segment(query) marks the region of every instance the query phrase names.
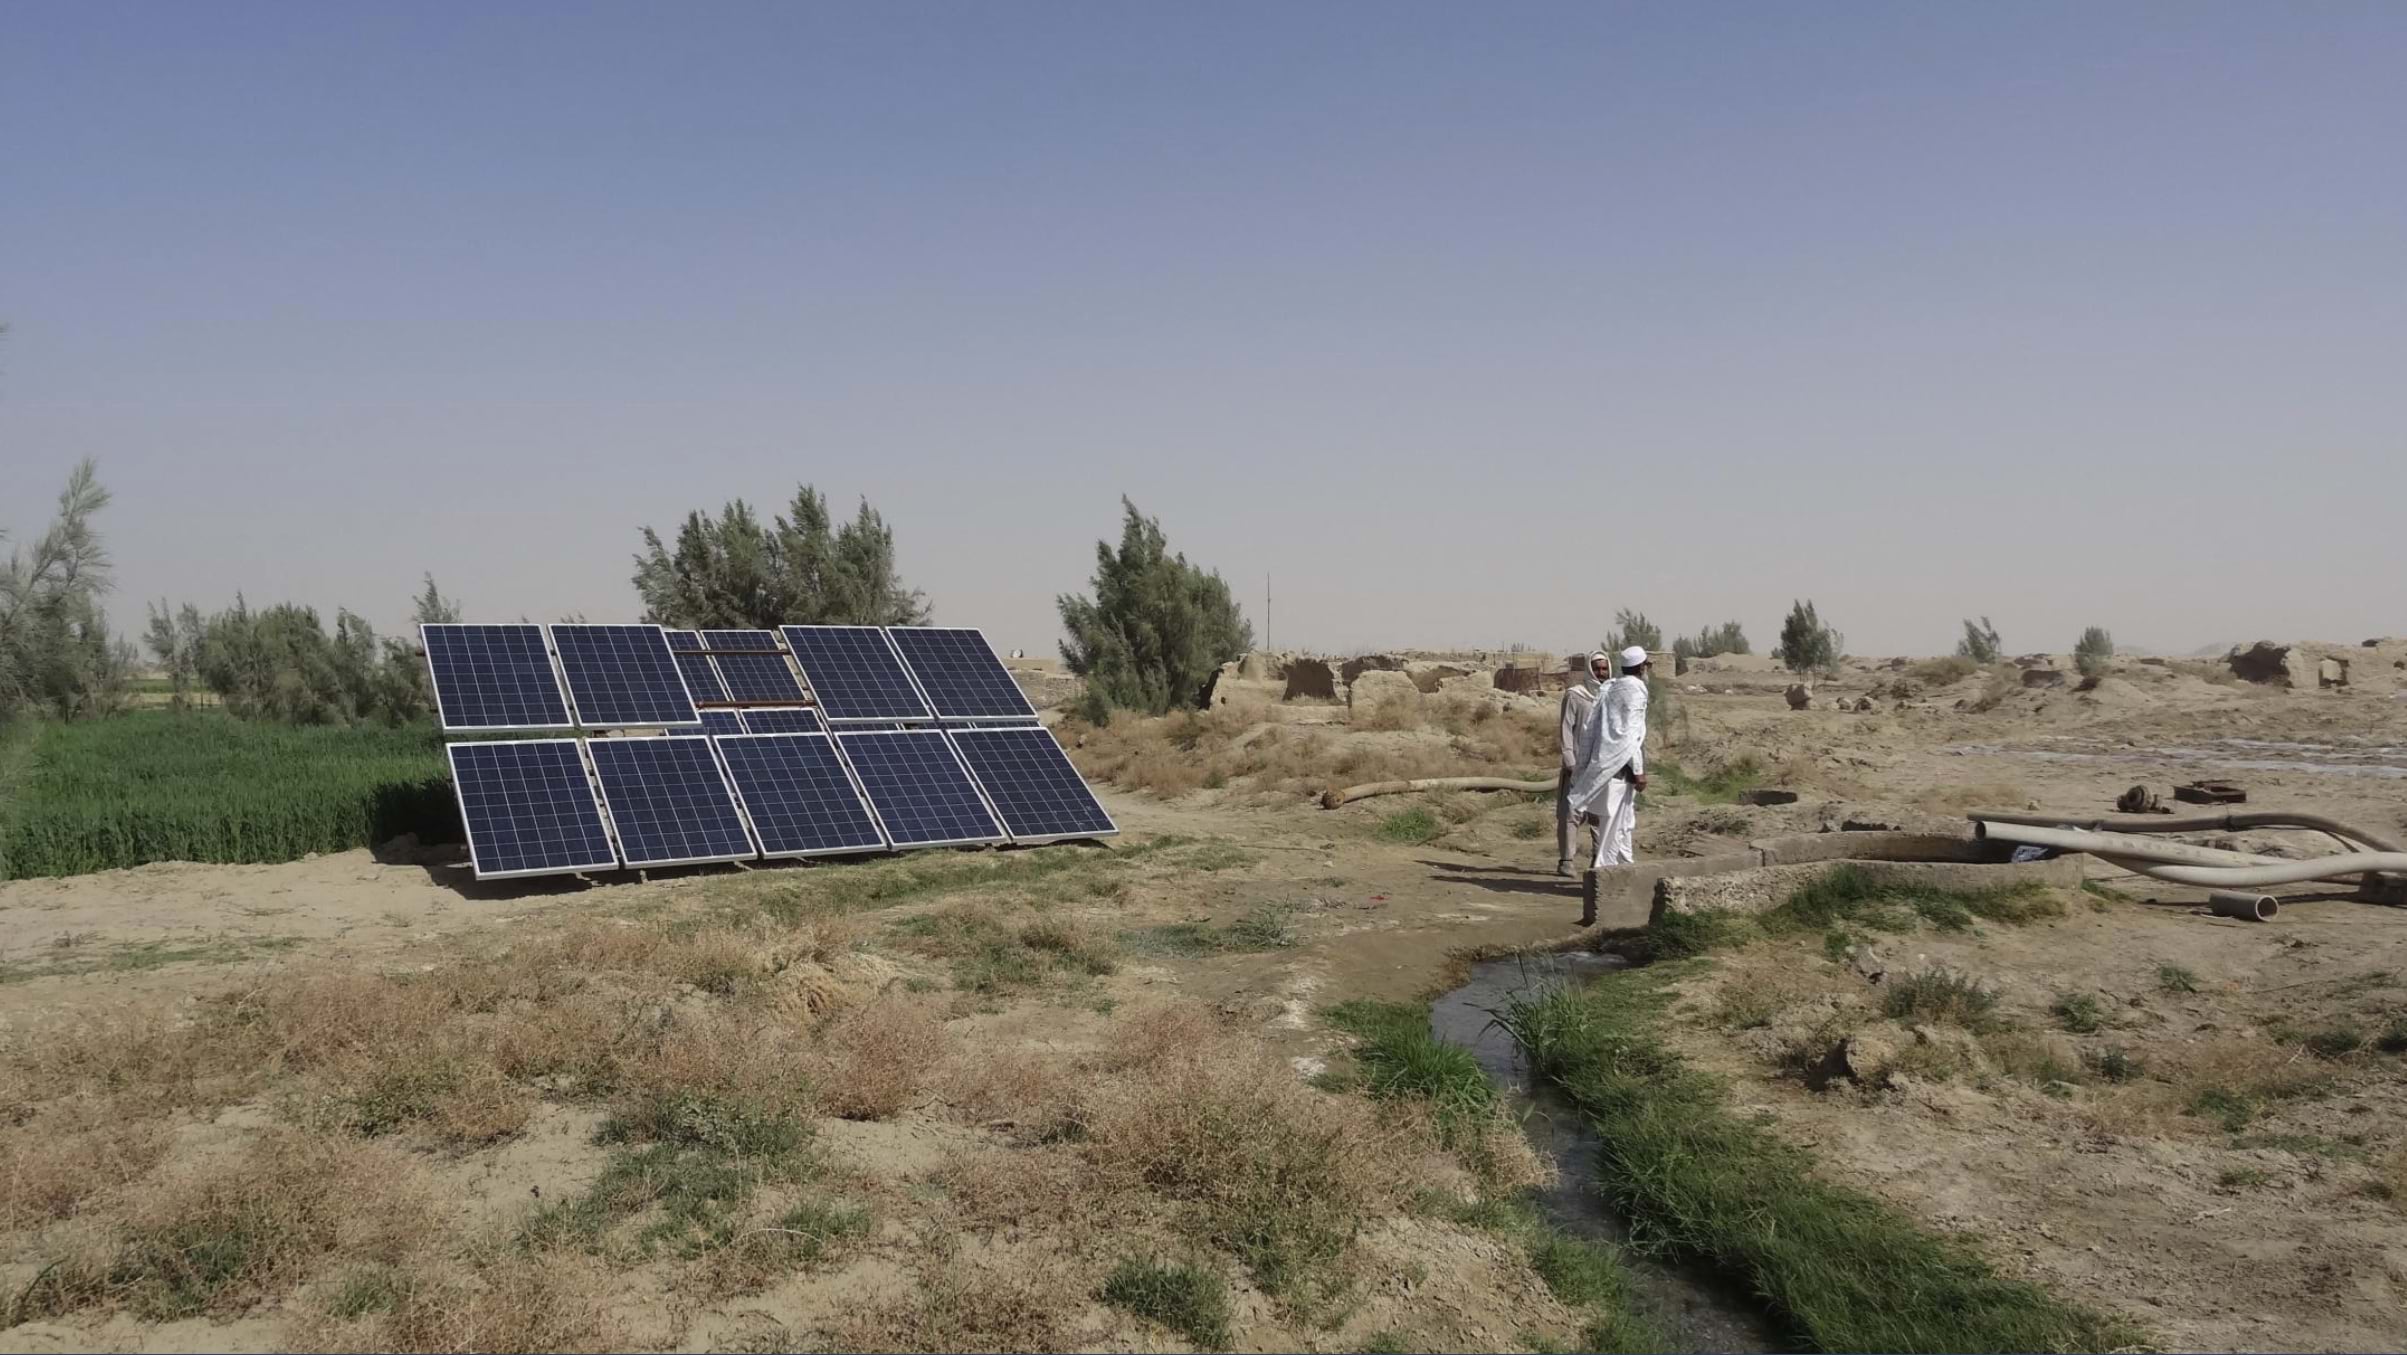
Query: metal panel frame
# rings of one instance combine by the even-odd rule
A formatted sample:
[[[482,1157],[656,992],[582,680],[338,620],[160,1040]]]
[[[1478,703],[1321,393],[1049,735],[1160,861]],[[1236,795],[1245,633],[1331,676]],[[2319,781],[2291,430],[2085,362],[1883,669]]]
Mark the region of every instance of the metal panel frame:
[[[680,651],[671,643],[670,648],[673,657],[681,655],[702,660],[719,686],[721,697],[713,700],[733,700],[727,689],[724,673],[719,670],[715,658],[709,654],[692,651]],[[698,648],[702,643],[700,631],[663,626],[664,640],[671,634],[690,634],[695,636]],[[697,710],[702,709],[702,702],[693,696],[690,680],[686,680],[689,698],[694,700]],[[684,679],[683,664],[679,661],[680,678]]]
[[[976,770],[960,752],[959,746],[954,744],[955,756],[985,799],[997,823],[1010,833],[1013,844],[1034,846],[1067,841],[1096,840],[1121,833],[1113,816],[1093,787],[1072,764],[1072,770],[1092,798],[1110,826],[1108,830],[1100,833],[1068,833],[1032,836],[1022,836],[1013,831]],[[950,744],[957,735],[983,732],[1001,732],[1006,729],[1026,729],[1032,726],[997,726],[984,731],[971,729],[951,729],[943,731]],[[1042,732],[1043,726],[1033,726]],[[1048,738],[1052,737],[1049,731],[1045,731]]]
[[[704,743],[718,772],[721,790],[725,794],[751,849],[744,855],[716,855],[668,860],[634,860],[630,855],[623,833],[618,833],[614,813],[610,822],[626,869],[637,870],[740,861],[760,858],[759,843],[750,821],[711,742],[713,735],[663,735],[655,738],[585,740],[587,757],[591,758],[593,747],[617,744],[639,747],[658,743],[664,739]],[[608,786],[600,775],[600,762],[595,760],[592,767],[597,793],[607,811],[608,807]]]
[[[888,853],[898,850],[856,772],[832,734],[824,732],[786,732],[779,733],[720,735],[712,736],[714,743],[724,740],[754,741],[761,740],[826,739],[837,764],[867,815],[880,841],[873,845],[770,852],[762,840],[742,791],[721,753],[722,769],[726,774],[729,787],[743,808],[762,859],[777,860]]]
[[[622,868],[615,825],[584,747],[585,741],[574,738],[552,739],[469,740],[446,743],[447,765],[450,769],[464,833],[468,840],[470,865],[477,880],[499,880],[618,870]],[[473,833],[466,808],[459,770],[453,750],[462,746],[491,746],[548,744],[565,743],[575,746],[579,763],[587,778],[587,788],[594,801],[606,838],[615,854],[602,864],[550,867],[528,870],[486,872],[476,865]]]
[[[863,792],[863,797],[882,833],[895,851],[990,845],[1015,841],[975,775],[971,772],[942,730],[933,728],[907,728],[903,729],[853,730],[831,732],[839,755]],[[853,734],[922,738],[933,737],[943,741],[946,751],[979,798],[997,829],[999,836],[944,840],[903,842],[897,839],[853,765],[842,739]]]
[[[427,669],[430,691],[437,707],[439,729],[443,732],[472,734],[511,730],[576,729],[575,710],[556,656],[552,650],[548,629],[537,623],[419,623],[421,654]],[[461,726],[451,724],[441,702],[441,685],[433,665],[431,647],[426,641],[426,630],[435,627],[453,627],[466,628],[487,624],[513,626],[523,624],[534,627],[542,641],[547,665],[551,668],[554,684],[561,697],[562,708],[569,718],[565,724],[518,724]]]
[[[824,714],[816,706],[804,705],[764,706],[743,708],[738,714],[744,727],[741,732],[745,734],[814,733],[825,734],[829,732]],[[766,714],[781,713],[788,711],[804,711],[810,713],[820,726],[817,730],[752,730],[750,717],[754,714]]]
[[[777,633],[786,640],[789,656],[809,689],[809,695],[820,712],[821,721],[833,731],[840,727],[900,723],[914,727],[932,725],[937,719],[932,702],[882,627],[825,625],[780,626]],[[825,696],[819,690],[788,631],[873,631],[895,663],[921,705],[923,714],[896,716],[891,715],[836,718],[829,713]]]
[[[546,624],[543,628],[552,651],[565,702],[576,727],[582,729],[685,728],[684,722],[666,723],[656,719],[627,722],[587,722],[577,702],[576,694],[566,674],[564,660],[558,657],[558,643],[556,631],[559,626],[581,626],[593,628],[649,628],[661,634],[661,642],[672,656],[671,671],[676,675],[680,690],[685,693],[689,708],[695,710],[699,720],[700,704],[695,700],[681,668],[674,660],[676,651],[667,645],[666,628],[657,624],[634,623],[560,622]]]
[[[1039,717],[1032,703],[1011,677],[1007,668],[1002,669],[1024,708],[1024,712],[994,715],[963,715],[949,714],[938,707],[932,695],[894,638],[896,631],[967,631],[975,635],[1000,668],[1003,663],[981,627],[955,627],[917,626],[882,628],[889,646],[895,653],[914,686],[940,721],[971,721],[1004,720],[1033,721]]]

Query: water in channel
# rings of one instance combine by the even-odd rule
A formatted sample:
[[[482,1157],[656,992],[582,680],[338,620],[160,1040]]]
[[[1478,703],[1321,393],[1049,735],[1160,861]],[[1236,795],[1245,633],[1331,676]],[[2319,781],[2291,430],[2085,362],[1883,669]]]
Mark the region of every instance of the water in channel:
[[[1562,1094],[1531,1079],[1510,1036],[1491,1019],[1515,995],[1554,984],[1581,982],[1626,963],[1616,956],[1576,952],[1483,962],[1473,967],[1467,981],[1432,1005],[1432,1028],[1438,1039],[1470,1050],[1540,1154],[1554,1169],[1555,1183],[1540,1192],[1539,1207],[1548,1221],[1569,1235],[1621,1245],[1636,1312],[1650,1322],[1673,1351],[1769,1353],[1782,1348],[1778,1335],[1749,1294],[1717,1278],[1656,1262],[1627,1249],[1630,1228],[1596,1189],[1599,1140],[1582,1115]]]

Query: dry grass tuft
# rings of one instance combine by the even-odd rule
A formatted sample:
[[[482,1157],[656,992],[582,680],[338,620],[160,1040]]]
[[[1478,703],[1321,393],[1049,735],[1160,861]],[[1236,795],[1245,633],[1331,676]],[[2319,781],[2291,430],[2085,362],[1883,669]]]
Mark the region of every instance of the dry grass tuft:
[[[1081,1078],[1065,1058],[1017,1048],[992,1054],[956,1047],[934,1078],[950,1119],[1005,1130],[1024,1143],[1060,1138],[1077,1120]]]
[[[1050,1352],[1071,1349],[1074,1315],[1083,1304],[1084,1288],[1050,1266],[1033,1273],[995,1274],[958,1268],[924,1278],[917,1292],[852,1314],[837,1322],[827,1348],[863,1352],[972,1351]]]
[[[827,1027],[810,1063],[812,1079],[819,1091],[820,1107],[825,1113],[848,1119],[875,1120],[890,1118],[908,1107],[940,1062],[946,1045],[942,1022],[925,1002],[890,995],[846,1012]]]
[[[119,1189],[148,1172],[165,1155],[171,1140],[165,1126],[153,1120],[109,1121],[82,1128],[71,1128],[63,1115],[43,1117],[0,1135],[0,1231],[15,1231],[74,1216],[87,1200]]]
[[[1120,718],[1104,729],[1081,729],[1071,735],[1073,759],[1089,777],[1168,798],[1226,787],[1266,801],[1317,795],[1334,785],[1430,776],[1487,774],[1537,776],[1553,763],[1555,732],[1552,706],[1499,710],[1489,703],[1448,698],[1396,703],[1340,733],[1316,727],[1256,723],[1251,714],[1227,708],[1148,719]]]
[[[1122,1076],[1095,1088],[1082,1113],[1087,1155],[1109,1184],[1145,1189],[1192,1207],[1203,1232],[1245,1262],[1264,1291],[1307,1307],[1343,1289],[1345,1256],[1359,1222],[1397,1202],[1401,1186],[1393,1159],[1408,1135],[1362,1100],[1328,1096],[1307,1087],[1260,1044],[1238,1037],[1192,1008],[1174,1008],[1138,1017],[1119,1058]]]
[[[524,1353],[609,1351],[629,1348],[626,1333],[610,1315],[608,1305],[619,1284],[603,1262],[571,1251],[485,1251],[462,1263],[422,1263],[405,1268],[353,1270],[326,1287],[321,1309],[286,1332],[291,1348],[304,1350],[426,1352],[477,1351],[508,1355]]]
[[[411,1260],[436,1233],[437,1219],[406,1156],[381,1146],[281,1130],[262,1139],[240,1158],[196,1173],[136,1202],[130,1217],[116,1228],[103,1253],[69,1257],[49,1269],[20,1297],[17,1317],[29,1318],[118,1302],[151,1322],[234,1313],[291,1291],[315,1274],[337,1266],[399,1266]]]

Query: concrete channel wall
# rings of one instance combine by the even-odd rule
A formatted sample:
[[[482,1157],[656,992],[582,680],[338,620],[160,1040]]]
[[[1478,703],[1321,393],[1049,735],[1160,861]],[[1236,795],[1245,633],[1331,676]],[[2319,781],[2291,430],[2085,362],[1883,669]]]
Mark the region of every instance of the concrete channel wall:
[[[1598,872],[1599,922],[1608,927],[1638,927],[1665,911],[1765,911],[1783,901],[1797,888],[1846,864],[1901,884],[1960,890],[1992,888],[2028,883],[2057,887],[2077,887],[2082,877],[2079,857],[2062,857],[2017,865],[2008,863],[2011,847],[1954,836],[1877,831],[1795,835],[1756,841],[1743,850],[1702,857],[1648,861]]]

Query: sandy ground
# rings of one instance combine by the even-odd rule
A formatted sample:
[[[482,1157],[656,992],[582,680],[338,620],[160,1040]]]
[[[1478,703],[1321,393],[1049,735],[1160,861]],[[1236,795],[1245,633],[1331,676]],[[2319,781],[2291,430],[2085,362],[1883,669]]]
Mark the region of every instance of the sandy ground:
[[[2131,1316],[2172,1345],[2193,1348],[2397,1348],[2407,1343],[2407,1212],[2368,1190],[2407,1141],[2400,1059],[2335,1064],[2329,1089],[2279,1106],[2235,1137],[2127,1087],[2056,1097],[2009,1079],[1895,1077],[1880,1085],[1812,1085],[1715,1013],[1725,975],[1688,995],[1680,1044],[1733,1078],[1734,1095],[1814,1146],[1829,1171],[1983,1241],[2004,1265]],[[2122,789],[2216,776],[2245,782],[2254,807],[2308,809],[2390,832],[2407,828],[2407,704],[2382,691],[2341,695],[2220,685],[2177,670],[2127,664],[2095,692],[2016,690],[1990,711],[1965,710],[1985,680],[1898,697],[1891,670],[1860,670],[1818,690],[1816,709],[1791,712],[1770,685],[1714,692],[1712,674],[1678,683],[1686,719],[1663,730],[1666,754],[1698,767],[1743,753],[1803,794],[1799,804],[1762,810],[1657,797],[1641,817],[1641,855],[1702,854],[1733,840],[1824,828],[1849,815],[1908,821],[1984,806],[2106,813]],[[1245,1021],[1307,1072],[1336,1048],[1315,1009],[1354,996],[1418,998],[1444,986],[1466,952],[1573,942],[1577,885],[1554,878],[1551,806],[1500,801],[1421,846],[1380,841],[1372,830],[1404,802],[1259,804],[1234,788],[1167,801],[1106,791],[1129,846],[1173,834],[1242,849],[1238,865],[1158,877],[1085,909],[1117,928],[1235,919],[1268,902],[1292,909],[1298,944],[1258,953],[1134,959],[1079,1001],[1191,997]],[[452,861],[383,861],[356,851],[268,868],[163,865],[64,880],[0,883],[0,1033],[17,1038],[112,1011],[176,1011],[209,994],[331,964],[406,971],[568,916],[701,907],[740,877],[841,877],[848,864],[681,871],[645,881],[477,884]],[[2114,1014],[2109,1039],[2161,1069],[2211,1041],[2350,1017],[2374,1029],[2407,1009],[2407,916],[2350,900],[2294,901],[2277,924],[2253,927],[2203,917],[2184,891],[2122,880],[2132,899],[2029,928],[1913,939],[1894,965],[1947,964],[1982,974],[2036,1021],[2063,991],[2096,992]],[[1567,1321],[1490,1237],[1404,1219],[1367,1239],[1375,1279],[1347,1334],[1403,1326],[1438,1348],[1503,1348]],[[606,1154],[592,1142],[598,1112],[546,1105],[522,1133],[490,1151],[425,1159],[462,1227],[499,1226],[592,1180]],[[622,1298],[638,1339],[688,1349],[741,1348],[808,1328],[813,1313],[908,1283],[894,1261],[874,1253],[834,1275],[808,1275],[741,1303],[694,1307],[636,1285]],[[829,1122],[824,1143],[853,1170],[896,1192],[999,1147],[987,1131],[909,1114],[889,1122]],[[143,1327],[124,1317],[31,1323],[0,1333],[0,1349],[264,1347],[279,1338],[266,1316]],[[955,1039],[1065,1048],[1107,1039],[1105,1018],[1075,1004],[1045,1002],[959,1018]],[[1798,978],[1792,1005],[1829,1015],[1865,1005],[1836,967]],[[272,1111],[247,1105],[180,1129],[179,1155],[252,1131]],[[1178,1348],[1091,1304],[1078,1341],[1124,1349]],[[1343,1335],[1288,1328],[1255,1301],[1249,1340],[1342,1349]],[[21,1245],[0,1256],[0,1286],[24,1284],[40,1254]],[[2238,845],[2293,852],[2322,850],[2310,838],[2260,834]],[[2164,964],[2199,977],[2198,993],[2164,993],[2155,979]],[[1008,1258],[1011,1229],[973,1231],[976,1246]],[[1830,708],[1870,693],[1872,714]]]

